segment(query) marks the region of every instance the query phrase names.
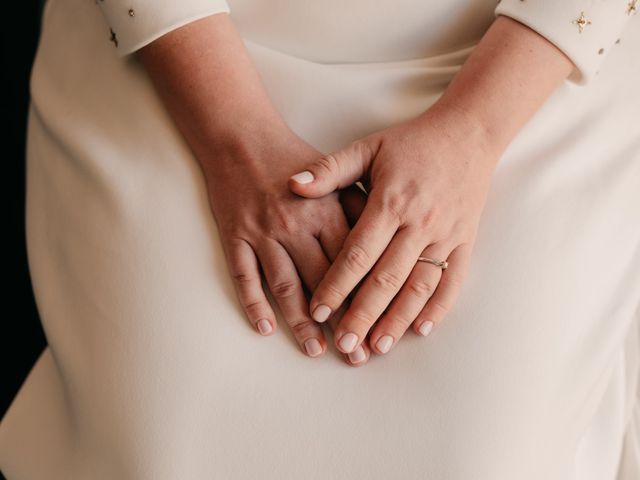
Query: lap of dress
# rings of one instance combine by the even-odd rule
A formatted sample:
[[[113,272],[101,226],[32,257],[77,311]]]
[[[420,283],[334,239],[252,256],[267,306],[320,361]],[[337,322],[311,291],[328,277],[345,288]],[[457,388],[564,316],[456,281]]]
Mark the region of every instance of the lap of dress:
[[[629,28],[588,87],[564,83],[516,136],[496,168],[469,270],[456,304],[443,323],[424,339],[409,331],[392,351],[357,369],[347,365],[332,345],[322,360],[304,356],[281,319],[278,334],[264,339],[244,319],[229,276],[199,165],[174,126],[140,64],[134,58],[118,59],[107,41],[99,11],[87,0],[48,0],[44,13],[42,34],[32,72],[27,155],[27,248],[36,301],[49,345],[38,360],[0,425],[0,467],[9,479],[138,479],[360,478],[633,480],[640,477],[640,274],[640,95],[639,28]],[[414,59],[351,62],[322,60],[317,52],[304,57],[305,42],[285,48],[282,37],[269,43],[269,27],[281,32],[275,18],[297,33],[313,28],[309,21],[260,11],[260,23],[251,17],[250,2],[231,12],[275,106],[295,132],[320,150],[329,152],[358,137],[415,116],[435,101],[473,48],[473,44]],[[351,25],[359,16],[342,1],[337,12],[316,3],[316,21],[339,18]],[[403,28],[401,24],[383,33],[390,39]]]

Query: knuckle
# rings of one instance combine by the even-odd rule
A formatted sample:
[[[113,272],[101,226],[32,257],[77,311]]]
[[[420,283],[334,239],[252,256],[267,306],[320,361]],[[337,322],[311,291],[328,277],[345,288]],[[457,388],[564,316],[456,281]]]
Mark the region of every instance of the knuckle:
[[[439,215],[435,209],[432,208],[427,210],[418,217],[418,228],[422,231],[432,231],[434,226],[437,222]]]
[[[283,212],[279,211],[273,219],[274,225],[276,230],[285,234],[289,235],[294,234],[301,231],[302,227],[300,220],[296,217],[292,215],[288,212]]]
[[[364,271],[368,271],[370,264],[370,257],[366,250],[359,245],[354,243],[350,245],[347,249],[345,256],[345,264],[347,268],[353,272],[360,273]]]
[[[329,153],[320,158],[316,163],[317,168],[328,173],[334,173],[338,171],[339,166],[338,161],[333,153]]]
[[[273,294],[276,298],[281,299],[288,298],[296,294],[298,287],[298,282],[291,280],[283,280],[281,281],[277,281],[270,287]]]
[[[241,232],[239,227],[233,226],[228,227],[229,231],[222,232],[222,240],[225,245],[225,248],[231,260],[231,268],[235,271],[242,270],[239,266],[240,262],[239,261],[246,253],[249,249],[253,250],[250,241],[243,236],[243,232]],[[224,227],[220,227],[221,231]]]
[[[431,307],[431,309],[436,309],[439,311],[438,315],[439,317],[443,316],[449,312],[450,307],[447,305],[438,300],[431,300],[429,303]]]
[[[423,280],[415,280],[409,283],[410,291],[420,298],[430,297],[432,295],[436,288],[433,283]]]
[[[376,319],[368,312],[364,311],[360,309],[356,309],[348,313],[349,317],[344,325],[346,330],[357,332],[367,332]]]
[[[230,256],[234,260],[245,257],[250,254],[257,254],[256,245],[256,234],[261,231],[259,222],[252,218],[234,218],[228,219],[221,216],[215,218],[219,224],[219,228],[221,235],[221,240],[229,250]]]
[[[411,325],[414,319],[410,319],[405,316],[397,314],[390,314],[384,323],[388,322],[388,323],[394,331],[397,330],[406,330],[407,327]]]
[[[318,297],[334,299],[338,301],[342,301],[347,295],[340,287],[333,283],[329,283],[322,287],[322,292],[318,294]]]
[[[315,331],[316,325],[314,321],[303,318],[304,319],[290,321],[289,324],[291,329],[293,333],[296,338],[304,338],[308,337],[310,332]]]
[[[254,275],[241,271],[236,271],[232,272],[232,277],[237,284],[241,286],[245,286],[252,283],[255,279]]]
[[[372,274],[372,281],[375,287],[387,291],[395,291],[399,290],[402,284],[400,277],[396,274],[387,270],[382,270]]]
[[[400,222],[404,216],[404,212],[406,211],[407,201],[406,194],[402,192],[388,191],[384,193],[379,201],[379,207],[381,211],[385,212],[395,218]]]
[[[250,320],[251,319],[257,319],[265,315],[261,315],[266,309],[264,304],[260,301],[252,301],[244,303],[243,307]]]
[[[247,242],[242,237],[242,232],[240,226],[236,224],[232,224],[234,225],[229,226],[229,235],[228,242],[229,246],[233,249],[239,249],[245,246]]]
[[[453,244],[455,244],[456,248],[465,246],[465,244],[472,244],[474,238],[477,233],[477,229],[476,224],[471,224],[468,222],[458,218],[450,227],[448,236]]]

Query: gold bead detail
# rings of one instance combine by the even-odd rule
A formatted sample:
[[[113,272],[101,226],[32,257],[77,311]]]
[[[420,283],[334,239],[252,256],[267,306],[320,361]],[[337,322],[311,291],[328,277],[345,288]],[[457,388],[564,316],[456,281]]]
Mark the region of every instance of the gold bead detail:
[[[110,27],[110,38],[109,40],[113,42],[116,47],[118,46],[118,41],[116,35],[116,34]]]

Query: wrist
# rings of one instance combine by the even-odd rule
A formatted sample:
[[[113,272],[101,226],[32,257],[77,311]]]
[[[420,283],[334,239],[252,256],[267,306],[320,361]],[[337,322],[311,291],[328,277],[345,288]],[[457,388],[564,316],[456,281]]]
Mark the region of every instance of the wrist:
[[[261,165],[267,161],[268,152],[292,139],[296,136],[277,113],[264,110],[259,111],[247,112],[234,111],[226,114],[222,113],[214,114],[217,118],[203,125],[196,126],[191,122],[192,128],[197,130],[190,133],[188,142],[201,164],[207,168],[215,168],[220,158],[232,157],[236,163]]]
[[[428,109],[420,117],[425,121],[431,124],[437,122],[453,142],[462,142],[472,147],[474,151],[479,151],[484,153],[483,157],[491,164],[496,163],[508,144],[506,137],[480,114],[462,103],[449,98],[443,95]]]
[[[299,137],[283,122],[253,122],[244,124],[242,129],[229,128],[210,134],[205,148],[200,148],[200,153],[196,156],[208,181],[234,183],[238,180],[247,182],[262,190],[270,190],[278,186],[287,191],[286,183],[287,179],[321,154]]]
[[[483,148],[499,157],[535,112],[564,80],[572,69],[571,61],[541,35],[519,22],[501,14],[493,23],[448,85],[434,107],[448,111],[452,115],[458,115],[462,126],[471,123],[470,131],[481,131]]]

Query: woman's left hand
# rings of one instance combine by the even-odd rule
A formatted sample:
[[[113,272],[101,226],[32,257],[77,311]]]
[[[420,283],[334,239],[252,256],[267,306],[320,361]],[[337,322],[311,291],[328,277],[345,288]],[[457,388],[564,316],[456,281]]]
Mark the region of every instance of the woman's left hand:
[[[309,198],[320,197],[360,180],[369,193],[365,207],[337,257],[314,292],[310,304],[311,315],[316,321],[323,322],[337,309],[364,278],[348,309],[335,328],[334,337],[337,348],[344,353],[353,352],[369,334],[370,348],[377,353],[387,353],[412,324],[416,333],[425,335],[442,320],[456,299],[466,273],[479,222],[499,153],[488,141],[489,136],[480,123],[456,108],[437,103],[418,117],[356,140],[343,149],[326,155],[309,165],[307,170],[291,177],[289,187],[295,193]],[[447,269],[417,260],[419,256],[448,261]]]

